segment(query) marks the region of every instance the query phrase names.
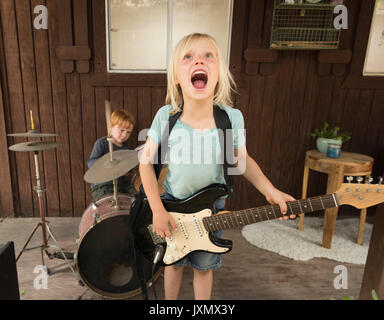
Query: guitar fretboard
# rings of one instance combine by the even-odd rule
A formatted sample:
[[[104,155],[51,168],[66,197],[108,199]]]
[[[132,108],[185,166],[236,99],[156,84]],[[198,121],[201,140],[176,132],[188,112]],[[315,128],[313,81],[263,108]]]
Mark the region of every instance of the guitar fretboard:
[[[220,214],[213,215],[202,219],[205,227],[208,231],[213,231],[241,227],[250,224],[275,219],[285,216],[281,212],[279,205],[268,205],[266,206],[258,207],[242,210],[233,211]],[[327,195],[288,202],[287,203],[288,210],[286,215],[305,213],[336,207],[338,206],[336,194],[330,194],[332,195]]]

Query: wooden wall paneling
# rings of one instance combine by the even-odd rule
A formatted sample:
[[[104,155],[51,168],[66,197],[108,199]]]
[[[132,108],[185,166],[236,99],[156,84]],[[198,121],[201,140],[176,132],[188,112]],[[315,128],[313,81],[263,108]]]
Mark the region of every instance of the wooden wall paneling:
[[[80,78],[78,73],[74,73],[66,75],[67,94],[68,114],[69,123],[68,121],[70,152],[70,160],[71,178],[73,198],[73,216],[81,216],[86,206],[84,189],[85,183],[83,177],[85,170],[83,161],[84,157],[83,153],[84,151],[83,145],[82,114],[81,95],[80,84]]]
[[[353,134],[355,129],[354,126],[356,121],[360,121],[356,117],[358,111],[359,105],[360,90],[356,89],[351,89],[353,90],[348,90],[342,120],[340,124],[332,123],[331,126],[339,125],[342,131],[347,131]],[[342,147],[345,151],[358,152],[354,146],[356,141],[351,139],[349,143]]]
[[[0,85],[0,149],[0,163],[3,163],[0,167],[0,180],[2,183],[2,191],[0,194],[0,217],[10,216],[14,216],[14,211],[12,189],[12,184],[10,168],[8,153],[8,148],[6,136],[6,129],[4,115],[4,107],[2,89]]]
[[[261,156],[260,150],[265,150],[266,148],[265,143],[265,137],[260,137],[260,128],[264,124],[260,122],[260,117],[262,113],[263,107],[264,89],[265,81],[264,77],[258,76],[250,78],[249,85],[251,89],[249,95],[249,99],[246,105],[243,105],[244,113],[243,112],[245,126],[246,130],[246,134],[249,142],[252,142],[247,149],[249,154],[251,154],[257,162],[259,161],[258,157]]]
[[[328,121],[328,116],[331,105],[331,101],[333,92],[334,84],[334,77],[330,75],[325,77],[320,77],[319,82],[319,88],[317,98],[314,106],[315,110],[314,117],[313,129],[318,128],[320,129],[323,125],[325,121]],[[331,122],[330,125],[334,125]]]
[[[12,126],[11,127],[12,133],[21,132],[26,132],[27,130],[25,115],[21,69],[20,60],[20,53],[18,43],[17,25],[14,1],[7,0],[0,2],[0,6],[6,66],[7,70],[12,71],[7,73],[7,78],[9,97],[9,109],[11,117]],[[29,159],[29,155],[25,152],[12,152],[11,160],[12,182],[14,195],[17,195],[17,201],[15,204],[16,215],[33,216],[33,207],[31,175]],[[9,139],[10,144],[14,144],[24,142],[24,138],[15,138]]]
[[[235,192],[235,196],[234,200],[227,199],[226,204],[226,209],[229,210],[236,208],[242,208],[245,203],[249,203],[248,198],[249,192],[241,192],[245,190],[249,191],[249,186],[246,181],[244,177],[240,176],[235,176],[234,179]],[[243,113],[244,120],[246,121],[247,117],[248,108],[249,102],[249,93],[250,83],[249,77],[244,77],[244,85],[236,88],[236,91],[232,93],[233,106],[238,109]],[[246,145],[248,146],[249,142],[246,139]],[[246,132],[246,138],[248,139],[247,131]],[[245,187],[246,185],[248,189]],[[246,130],[248,129],[245,127]]]
[[[296,138],[292,129],[292,123],[295,123],[297,120],[293,118],[292,111],[290,107],[290,103],[292,87],[292,75],[294,71],[294,60],[295,51],[285,51],[280,56],[278,65],[279,69],[279,81],[276,93],[277,95],[277,102],[272,139],[270,163],[271,163],[269,177],[272,183],[282,190],[287,191],[288,183],[286,178],[292,166],[292,160],[294,159],[296,152],[292,146],[296,139]]]
[[[57,12],[56,11],[57,17],[58,26],[59,34],[59,46],[73,46],[73,39],[72,30],[73,26],[72,15],[72,0],[56,0]],[[74,60],[60,60],[61,71],[64,73],[70,73],[74,71]]]
[[[71,187],[72,191],[72,204],[73,210],[71,216],[81,216],[85,208],[85,195],[84,191],[85,183],[83,179],[84,170],[82,136],[82,122],[80,80],[78,74],[71,73],[74,71],[75,60],[60,60],[61,70],[65,73],[67,98],[68,124],[69,146]],[[84,5],[86,5],[83,0],[78,1],[75,5],[72,0],[60,0],[58,6],[60,14],[58,19],[60,28],[59,31],[60,46],[87,45],[87,22]],[[76,63],[76,65],[81,69],[86,61]],[[76,13],[72,12],[72,4],[74,10],[78,10]]]
[[[89,43],[88,26],[88,9],[87,0],[74,0],[73,3],[74,32],[75,36],[75,45],[78,46],[88,47]],[[89,66],[89,60],[76,60],[75,62],[76,68],[77,73],[88,73],[90,69]]]
[[[383,109],[384,103],[384,90],[375,90],[373,98],[372,107],[368,120],[367,127],[367,131],[365,135],[365,146],[363,149],[364,153],[370,155],[375,156],[380,150],[384,149],[384,140],[379,137],[384,131]],[[376,164],[374,162],[374,167]]]
[[[263,35],[262,39],[263,43],[263,47],[268,48],[270,47],[270,42],[272,26],[273,15],[274,1],[271,1],[265,0],[264,24],[263,29]]]
[[[107,71],[106,58],[106,40],[105,13],[105,0],[91,0],[92,2],[93,31],[93,40],[94,38],[93,46],[94,68],[95,73],[104,73]],[[103,38],[103,41],[98,40]]]
[[[32,129],[30,115],[30,111],[32,111],[34,124],[37,130],[41,131],[40,116],[40,112],[38,102],[38,98],[36,78],[36,70],[34,50],[34,44],[32,30],[30,22],[32,20],[31,15],[30,0],[15,1],[16,8],[17,28],[18,34],[20,55],[22,80],[23,84],[23,90],[25,111],[25,115],[27,126],[27,131]],[[33,186],[37,185],[35,173],[35,169],[34,152],[28,152],[30,160],[32,184]],[[38,153],[40,178],[44,186],[45,182],[43,152]],[[39,206],[37,193],[31,189],[31,192],[33,196],[34,212],[35,216],[39,216]],[[44,206],[44,210],[46,211],[46,206]]]
[[[360,6],[361,0],[355,1],[357,0],[345,0],[344,3],[347,8],[348,12],[348,29],[345,29],[341,30],[339,42],[339,48],[342,49],[352,49],[355,35],[357,27],[357,22],[358,22]]]
[[[144,141],[138,141],[138,136],[139,130],[144,129],[138,126],[138,92],[137,88],[131,87],[127,87],[129,88],[124,88],[124,103],[123,108],[128,111],[132,113],[132,114],[135,118],[136,122],[136,125],[132,133],[128,142],[129,147],[133,149],[134,148],[139,145],[143,144],[145,142],[145,138],[144,136]]]
[[[263,47],[263,26],[264,20],[265,0],[256,0],[250,1],[249,15],[248,19],[248,38],[247,47],[256,47],[258,48]]]
[[[249,10],[248,37],[247,46],[248,48],[253,47],[258,48],[262,47],[262,34],[264,18],[264,12],[265,0],[259,0],[257,1],[251,1]],[[250,75],[257,75],[259,67],[259,63],[255,62],[246,62],[246,73]]]
[[[71,163],[69,146],[68,113],[66,86],[66,80],[65,75],[62,71],[61,66],[61,62],[56,55],[56,49],[60,44],[60,24],[57,18],[62,14],[60,6],[57,6],[60,1],[51,0],[47,0],[47,8],[51,18],[48,21],[48,28],[50,56],[53,102],[53,106],[54,122],[56,130],[56,134],[58,134],[57,141],[60,144],[56,150],[57,154],[57,163],[58,173],[57,180],[59,188],[60,216],[73,216],[72,188],[71,175]]]
[[[266,1],[265,4],[264,22],[263,39],[263,47],[268,48],[270,47],[271,29],[272,29],[273,11],[274,5],[273,1]],[[276,63],[266,62],[262,62],[260,66],[259,70],[262,75],[270,75],[275,72]]]
[[[157,112],[161,107],[165,105],[166,89],[167,88],[161,87],[154,87],[152,88],[151,97],[151,109],[152,121],[155,116]]]
[[[309,73],[310,67],[310,59],[313,53],[306,51],[297,51],[295,59],[295,70],[292,81],[291,102],[293,122],[288,125],[293,126],[293,136],[296,144],[295,153],[293,156],[292,168],[287,170],[291,176],[287,176],[289,183],[287,190],[289,192],[295,197],[301,197],[301,179],[303,172],[305,152],[308,150],[308,145],[311,138],[308,128],[308,120],[310,119],[312,108],[305,103],[306,95],[308,88],[308,81],[310,77]],[[295,117],[299,123],[295,122],[294,119]]]
[[[3,52],[2,29],[0,22],[0,68],[1,72],[0,77],[0,163],[2,164],[0,167],[0,180],[2,183],[2,190],[0,193],[0,217],[13,216],[14,214],[14,210],[12,188],[12,181],[11,176],[9,155],[7,139],[7,132],[5,118],[5,101],[2,88],[7,88],[6,84],[3,81],[3,75],[5,64],[3,58]]]
[[[37,30],[33,28],[35,62],[36,70],[36,80],[38,92],[38,102],[40,114],[40,131],[44,133],[56,133],[56,127],[55,129],[52,99],[52,91],[50,69],[50,62],[48,36],[48,31],[41,29]],[[60,210],[58,186],[57,176],[58,172],[57,167],[56,150],[50,150],[42,151],[42,155],[44,166],[44,173],[45,179],[44,183],[46,200],[46,204],[47,216],[60,216]],[[46,5],[46,1],[34,0],[31,3],[31,8],[41,4]],[[50,138],[52,141],[56,138]]]
[[[109,87],[109,92],[111,104],[111,107],[112,111],[123,108],[124,100],[124,89],[121,87],[111,87],[110,89]]]
[[[334,91],[331,105],[328,116],[329,121],[336,124],[341,124],[343,120],[343,113],[347,95],[348,91],[344,89],[341,88],[344,80],[344,77],[340,76],[341,77],[337,76],[335,79]]]
[[[315,112],[316,102],[318,101],[320,80],[317,74],[317,65],[316,52],[311,51],[308,52],[307,77],[305,81],[305,93],[302,107],[300,124],[298,125],[299,133],[298,139],[295,144],[297,149],[295,174],[292,179],[296,179],[298,186],[296,189],[296,194],[292,195],[300,199],[301,195],[303,174],[305,154],[307,150],[315,148],[315,140],[310,136],[314,129],[314,125],[313,121]],[[308,188],[308,195],[316,184],[316,180],[312,176]],[[323,194],[325,190],[321,189],[311,194]]]
[[[82,147],[81,151],[82,157],[76,160],[79,164],[82,163],[81,171],[76,167],[76,179],[78,183],[78,187],[82,186],[82,192],[78,195],[79,201],[74,197],[74,216],[81,216],[85,208],[92,200],[90,185],[84,181],[83,177],[88,168],[87,163],[88,158],[92,150],[93,144],[96,139],[95,131],[96,125],[95,120],[94,93],[93,88],[90,86],[89,77],[82,74],[90,72],[90,64],[89,60],[76,60],[75,63],[76,70],[79,74],[79,91],[81,94],[81,100],[76,103],[81,106],[81,113],[76,116],[81,116],[81,123],[76,123],[79,125],[77,139],[78,138],[83,138],[77,141],[82,141]],[[72,2],[73,8],[74,32],[74,40],[75,46],[80,46],[84,48],[89,48],[88,0],[77,0]],[[79,145],[75,149],[80,152]],[[72,160],[72,166],[76,165]],[[70,152],[74,152],[73,147]],[[81,133],[81,137],[78,136]],[[73,111],[76,112],[75,108]]]
[[[88,159],[92,151],[93,145],[97,138],[96,131],[96,120],[95,97],[94,88],[90,84],[90,75],[86,74],[80,74],[81,95],[82,115],[83,151],[83,166],[84,170],[82,174],[82,178],[88,169],[87,164]],[[85,190],[86,204],[88,204],[93,201],[91,193],[91,188],[89,183],[85,183],[84,190]]]
[[[247,150],[248,154],[257,162],[264,174],[266,169],[266,164],[263,160],[263,156],[268,152],[270,141],[269,137],[261,136],[261,128],[264,124],[261,118],[264,108],[263,104],[265,89],[265,84],[266,80],[265,77],[259,76],[253,76],[249,82],[249,94],[245,95],[249,100],[242,105],[246,132]],[[258,203],[262,203],[266,200],[261,193],[255,189],[250,183],[244,185],[247,191],[245,194],[248,195],[247,203],[252,202],[255,207]]]
[[[353,55],[354,57],[351,63],[351,74],[361,74],[362,70],[362,67],[364,63],[364,59],[360,59],[365,56],[368,41],[368,37],[371,24],[373,10],[375,1],[360,1],[360,6],[358,20],[356,28],[355,41],[353,47]]]
[[[153,119],[152,114],[151,88],[149,87],[140,87],[142,88],[138,88],[138,119],[139,127],[142,128],[150,128]]]
[[[108,133],[107,130],[105,112],[105,100],[110,100],[109,92],[108,88],[98,87],[96,88],[95,89],[95,95],[96,117],[96,127],[97,139],[104,136],[107,136]]]
[[[232,31],[231,41],[230,62],[229,67],[231,72],[234,76],[236,82],[238,86],[244,86],[244,80],[242,76],[242,66],[243,58],[242,60],[243,48],[243,40],[244,40],[247,21],[248,20],[243,18],[248,15],[246,14],[247,6],[247,0],[237,0],[233,6]]]
[[[263,108],[260,115],[259,115],[257,124],[260,128],[259,134],[260,140],[260,149],[256,151],[259,153],[258,159],[259,164],[265,175],[270,178],[272,168],[271,163],[271,159],[272,155],[271,150],[273,142],[273,134],[275,127],[275,118],[277,110],[277,96],[279,79],[277,75],[272,75],[274,76],[265,77],[264,91],[263,102]]]
[[[354,123],[352,128],[345,131],[351,130],[352,136],[351,141],[347,142],[354,151],[359,153],[363,153],[364,147],[366,143],[365,138],[368,126],[369,126],[369,121],[370,111],[372,106],[374,90],[361,90],[359,97],[358,106],[356,110],[356,115]]]

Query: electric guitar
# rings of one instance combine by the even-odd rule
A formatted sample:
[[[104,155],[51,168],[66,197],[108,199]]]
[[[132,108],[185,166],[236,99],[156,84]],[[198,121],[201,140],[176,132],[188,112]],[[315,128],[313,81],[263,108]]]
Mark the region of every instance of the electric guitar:
[[[152,229],[152,213],[148,201],[144,199],[141,209],[133,225],[133,231],[136,243],[143,255],[152,262],[156,246],[160,244],[165,248],[161,262],[162,265],[171,265],[179,261],[192,252],[197,251],[205,251],[213,253],[228,253],[232,248],[232,241],[216,238],[213,231],[241,227],[250,224],[283,217],[279,205],[270,205],[242,210],[230,211],[224,211],[213,214],[215,200],[227,194],[225,185],[213,184],[203,189],[186,199],[178,201],[172,200],[163,200],[164,206],[176,222],[177,230],[173,231],[170,237],[162,238],[155,234]],[[384,202],[384,186],[381,179],[379,184],[345,183],[333,194],[287,202],[288,211],[286,215],[306,213],[340,206],[345,204],[354,206],[359,209],[369,207]]]

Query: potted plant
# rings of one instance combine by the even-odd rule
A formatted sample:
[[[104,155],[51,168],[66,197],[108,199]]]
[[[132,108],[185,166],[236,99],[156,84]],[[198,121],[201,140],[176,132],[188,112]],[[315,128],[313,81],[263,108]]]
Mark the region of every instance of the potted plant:
[[[341,148],[342,143],[345,142],[349,141],[351,137],[350,133],[345,132],[341,133],[339,133],[340,128],[337,126],[333,127],[335,128],[330,128],[328,123],[326,121],[323,126],[319,131],[319,129],[315,129],[313,133],[311,134],[313,138],[317,138],[316,142],[317,148],[320,152],[325,153],[327,152],[328,144],[333,144],[340,145]]]

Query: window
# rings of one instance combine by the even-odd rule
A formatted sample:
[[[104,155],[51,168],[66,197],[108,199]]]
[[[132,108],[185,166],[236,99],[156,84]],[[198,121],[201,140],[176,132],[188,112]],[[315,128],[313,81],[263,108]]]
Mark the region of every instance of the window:
[[[229,57],[231,33],[233,0],[106,0],[107,28],[107,62],[108,72],[153,73],[166,73],[168,59],[174,46],[184,36],[193,32],[208,33],[216,39],[228,63]]]
[[[366,54],[363,72],[363,76],[384,76],[384,15],[384,0],[376,0],[375,6],[372,19],[370,32]]]

